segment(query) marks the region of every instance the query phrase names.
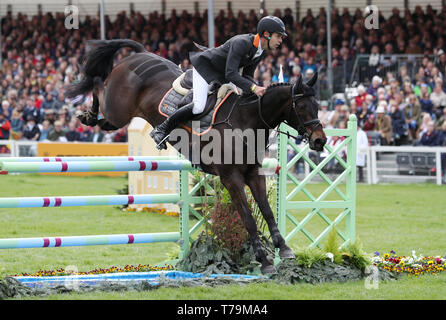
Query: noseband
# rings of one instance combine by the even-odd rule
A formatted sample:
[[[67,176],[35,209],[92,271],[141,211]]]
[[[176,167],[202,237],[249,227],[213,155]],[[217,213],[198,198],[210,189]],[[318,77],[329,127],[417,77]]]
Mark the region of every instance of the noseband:
[[[295,138],[296,140],[301,139],[304,143],[308,143],[309,139],[317,126],[322,126],[320,121],[318,118],[303,122],[297,111],[297,105],[298,101],[306,97],[313,96],[315,95],[311,94],[294,94],[295,88],[294,83],[291,87],[292,107],[298,121],[298,126],[297,130],[299,134],[299,136],[292,135],[288,132],[284,132],[277,129],[276,131],[279,133],[282,133],[288,136],[288,138],[291,137]],[[261,108],[261,96],[258,99],[258,112],[261,120],[269,129],[274,130],[274,128],[270,127],[268,123],[264,119],[262,115]],[[306,128],[310,127],[310,133],[308,133]]]
[[[297,111],[297,102],[305,97],[314,96],[313,94],[307,94],[307,95],[303,93],[299,94],[294,93],[295,89],[295,85],[291,85],[292,108],[298,121],[298,129],[297,127],[298,132],[301,136],[304,143],[308,143],[309,139],[317,126],[322,126],[320,121],[318,118],[303,122]],[[311,132],[309,134],[306,129],[307,128],[309,127]]]

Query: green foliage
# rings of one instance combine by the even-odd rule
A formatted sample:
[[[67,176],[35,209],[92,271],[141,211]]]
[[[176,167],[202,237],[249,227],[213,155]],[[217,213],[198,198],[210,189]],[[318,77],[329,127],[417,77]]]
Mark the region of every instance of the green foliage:
[[[361,270],[364,271],[366,267],[372,264],[371,257],[363,251],[363,246],[362,242],[358,239],[356,241],[348,245],[346,249],[346,252],[343,252],[343,259],[348,262],[349,262],[356,267]]]
[[[296,256],[296,260],[298,265],[301,265],[310,268],[316,263],[323,263],[327,258],[325,252],[318,248],[311,248],[297,249],[297,250],[293,248],[293,250]]]
[[[330,232],[328,236],[325,244],[323,248],[326,253],[332,253],[333,255],[333,262],[337,264],[342,264],[343,262],[342,253],[341,255],[340,247],[336,230],[334,227]]]
[[[192,244],[187,256],[176,265],[176,269],[190,272],[211,273],[221,273],[225,274],[238,273],[244,274],[249,273],[258,273],[260,269],[259,264],[255,259],[255,256],[252,248],[248,242],[244,243],[237,257],[234,257],[229,249],[222,247],[219,241],[205,232],[202,232]]]
[[[168,260],[175,260],[179,258],[180,251],[180,247],[178,246],[176,246],[171,249],[171,250],[166,253]]]
[[[3,268],[0,264],[0,281],[3,280],[6,275],[4,267]]]

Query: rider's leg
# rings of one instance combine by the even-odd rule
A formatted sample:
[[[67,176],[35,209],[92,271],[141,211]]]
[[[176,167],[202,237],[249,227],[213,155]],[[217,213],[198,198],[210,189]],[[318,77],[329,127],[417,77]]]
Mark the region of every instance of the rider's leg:
[[[206,81],[198,72],[194,67],[193,72],[193,104],[194,102],[193,113],[196,114],[200,114],[204,109],[206,104],[209,87],[209,85]]]
[[[150,135],[155,140],[158,149],[166,149],[167,147],[165,140],[172,130],[177,127],[179,123],[183,123],[191,119],[194,114],[198,114],[202,112],[205,108],[208,90],[209,85],[207,83],[195,69],[193,71],[193,102],[190,103],[184,106],[179,109],[153,130]]]

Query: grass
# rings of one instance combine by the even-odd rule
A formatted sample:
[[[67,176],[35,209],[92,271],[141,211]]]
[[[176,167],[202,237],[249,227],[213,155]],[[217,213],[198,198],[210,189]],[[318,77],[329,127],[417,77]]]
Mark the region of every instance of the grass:
[[[445,255],[446,221],[444,217],[444,201],[445,187],[428,184],[393,185],[357,185],[357,234],[367,252],[388,252],[394,249],[398,255],[409,255],[413,250],[426,255]],[[51,296],[43,299],[241,299],[245,300],[258,299],[443,299],[446,295],[446,274],[435,276],[424,276],[420,278],[407,278],[386,283],[379,283],[379,290],[366,289],[363,281],[339,284],[335,283],[315,285],[303,284],[287,286],[269,283],[240,286],[236,285],[211,288],[202,287],[198,288],[162,289],[144,292],[107,293],[99,292]],[[91,207],[8,209],[0,209],[0,238],[127,233],[177,231],[179,223],[178,218],[146,213],[127,213],[110,206]],[[170,252],[175,251],[178,246],[168,243],[153,244],[30,249],[0,250],[0,268],[6,274],[31,273],[41,269],[56,269],[74,265],[81,271],[131,264],[155,264],[167,260]],[[94,177],[74,177],[30,175],[0,176],[0,195],[4,197],[23,196],[88,195],[115,194],[126,182],[126,178]],[[311,184],[306,188],[316,196],[327,187],[323,184]],[[317,227],[316,223],[307,228],[312,231]]]

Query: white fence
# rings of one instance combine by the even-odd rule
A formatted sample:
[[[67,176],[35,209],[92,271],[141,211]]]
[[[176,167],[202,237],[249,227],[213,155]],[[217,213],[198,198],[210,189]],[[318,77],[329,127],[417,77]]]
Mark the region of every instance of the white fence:
[[[37,156],[37,148],[38,142],[34,141],[27,141],[5,140],[0,140],[0,157],[9,157],[7,156],[16,157],[33,156]]]

